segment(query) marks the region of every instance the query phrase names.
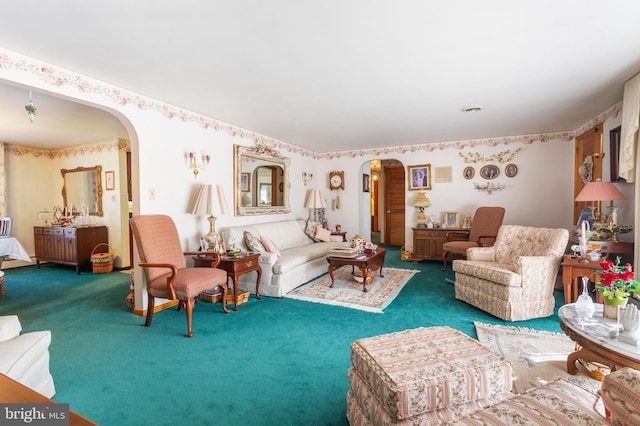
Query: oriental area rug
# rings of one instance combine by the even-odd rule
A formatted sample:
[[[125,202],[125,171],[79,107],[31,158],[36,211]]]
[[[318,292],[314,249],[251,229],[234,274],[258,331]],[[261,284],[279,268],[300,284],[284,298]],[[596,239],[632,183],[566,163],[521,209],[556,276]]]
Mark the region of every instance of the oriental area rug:
[[[390,268],[383,268],[384,278],[376,272],[372,283],[367,285],[367,292],[363,292],[362,283],[357,281],[352,273],[352,268],[344,265],[333,272],[335,280],[334,287],[330,288],[331,280],[330,276],[326,274],[286,294],[284,297],[317,303],[339,306],[376,313],[383,313],[383,309],[390,304],[406,284],[418,271],[414,270]],[[360,272],[356,269],[356,275]]]
[[[530,329],[521,327],[490,325],[478,322],[474,322],[479,341],[494,352],[499,354],[511,363],[513,371],[513,392],[520,394],[531,388],[562,378],[594,393],[601,387],[601,382],[593,378],[589,371],[598,368],[594,365],[585,363],[578,366],[578,373],[574,376],[566,372],[566,360],[568,355],[575,350],[575,343],[564,334]],[[601,374],[607,374],[609,369],[602,369]]]

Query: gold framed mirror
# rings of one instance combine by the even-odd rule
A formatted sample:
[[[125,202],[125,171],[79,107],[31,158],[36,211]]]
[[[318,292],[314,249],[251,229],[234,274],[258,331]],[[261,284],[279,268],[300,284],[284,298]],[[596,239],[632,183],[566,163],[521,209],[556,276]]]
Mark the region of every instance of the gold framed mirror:
[[[101,175],[102,167],[98,165],[93,167],[80,167],[73,169],[61,169],[63,184],[62,189],[63,205],[71,214],[76,215],[81,214],[82,206],[88,207],[89,215],[98,216],[103,216]]]
[[[290,184],[289,179],[289,172],[290,158],[285,157],[274,151],[265,149],[261,146],[253,147],[247,147],[239,145],[234,145],[234,165],[235,185],[234,196],[236,216],[271,214],[282,214],[290,212],[289,193]]]

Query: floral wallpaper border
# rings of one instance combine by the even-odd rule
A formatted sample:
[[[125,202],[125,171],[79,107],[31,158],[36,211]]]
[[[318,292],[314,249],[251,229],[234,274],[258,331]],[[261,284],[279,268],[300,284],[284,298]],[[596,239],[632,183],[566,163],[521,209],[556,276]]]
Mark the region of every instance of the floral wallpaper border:
[[[58,149],[44,149],[5,144],[4,148],[6,152],[17,156],[30,155],[37,158],[42,157],[49,159],[68,157],[79,155],[83,155],[112,150],[124,150],[128,148],[129,144],[127,140],[118,139],[115,140]]]
[[[44,83],[57,87],[74,87],[78,92],[100,95],[119,106],[133,106],[141,110],[154,111],[170,120],[177,119],[195,124],[205,129],[223,131],[232,136],[250,139],[254,144],[264,146],[318,159],[353,158],[372,155],[372,156],[438,151],[449,149],[459,150],[483,146],[492,147],[504,145],[542,143],[553,141],[573,141],[576,136],[610,118],[619,116],[622,106],[622,101],[574,131],[481,139],[378,148],[327,153],[317,153],[253,132],[217,120],[123,89],[36,60],[5,49],[0,49],[0,69],[28,73],[38,78]]]

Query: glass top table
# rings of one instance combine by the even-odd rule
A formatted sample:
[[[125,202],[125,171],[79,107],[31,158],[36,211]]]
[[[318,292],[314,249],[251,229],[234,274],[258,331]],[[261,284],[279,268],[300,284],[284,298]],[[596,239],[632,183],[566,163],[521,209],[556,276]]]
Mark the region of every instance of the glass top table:
[[[575,304],[568,304],[561,307],[558,312],[561,328],[576,344],[577,350],[569,355],[567,359],[567,372],[574,375],[578,371],[575,363],[579,358],[586,361],[597,362],[608,366],[613,371],[623,367],[631,367],[635,369],[640,369],[640,346],[622,341],[617,332],[618,326],[616,321],[603,317],[603,304],[595,304],[596,311],[591,318],[585,321],[580,320],[575,309]]]

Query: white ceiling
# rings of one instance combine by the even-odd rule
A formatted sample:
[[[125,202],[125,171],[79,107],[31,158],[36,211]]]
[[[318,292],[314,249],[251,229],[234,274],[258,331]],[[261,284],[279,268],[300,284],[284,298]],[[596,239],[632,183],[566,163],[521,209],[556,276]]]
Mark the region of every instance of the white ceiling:
[[[70,0],[44,2],[0,0],[3,19],[0,31],[2,47],[258,133],[319,152],[566,131],[576,129],[622,99],[623,83],[640,70],[640,0],[556,0],[325,0],[321,1],[259,0],[151,0],[95,2]],[[38,116],[35,124],[29,125],[23,106],[28,102],[28,90],[0,87],[0,141],[44,146],[56,142],[64,146],[123,137],[124,129],[101,111],[34,93]],[[461,113],[462,106],[484,105],[479,113]]]

